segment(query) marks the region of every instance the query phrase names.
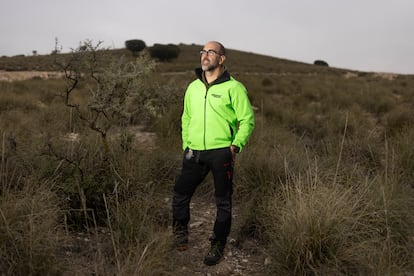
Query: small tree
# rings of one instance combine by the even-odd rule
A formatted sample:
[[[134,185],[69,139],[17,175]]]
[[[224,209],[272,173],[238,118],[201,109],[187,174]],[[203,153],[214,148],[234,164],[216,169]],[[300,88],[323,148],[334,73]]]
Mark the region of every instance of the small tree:
[[[124,58],[108,60],[98,53],[106,51],[101,46],[101,41],[94,46],[91,41],[86,41],[71,53],[68,59],[64,60],[56,60],[55,62],[64,73],[67,86],[66,90],[62,96],[67,107],[75,111],[80,120],[92,130],[100,134],[105,150],[107,147],[107,133],[114,125],[118,125],[123,122],[128,122],[131,115],[130,108],[130,103],[145,94],[143,87],[143,80],[149,75],[153,68],[153,62],[144,57],[133,62],[128,62]],[[83,105],[73,103],[73,91],[79,88],[80,83],[91,87],[88,102]]]
[[[140,52],[146,48],[146,45],[144,41],[143,40],[135,39],[131,39],[133,40],[129,40],[125,41],[125,45],[126,49],[130,50],[134,55],[135,55]]]
[[[120,132],[125,131],[133,113],[143,106],[135,106],[136,102],[143,102],[142,98],[149,98],[145,85],[145,81],[152,71],[154,63],[147,57],[139,58],[133,61],[129,61],[125,58],[107,58],[106,49],[102,49],[100,42],[95,45],[90,41],[86,41],[68,55],[55,55],[55,63],[65,75],[66,86],[59,95],[62,99],[64,104],[72,115],[70,121],[70,132],[81,129],[85,133],[82,137],[86,140],[89,135],[100,138],[101,145],[95,148],[94,144],[81,144],[76,152],[68,154],[66,150],[59,148],[59,143],[51,139],[45,142],[50,155],[70,165],[74,171],[73,175],[78,189],[67,188],[69,194],[77,190],[79,194],[80,202],[74,201],[72,208],[83,209],[87,218],[86,210],[91,207],[98,211],[98,218],[105,218],[105,205],[102,199],[102,195],[113,190],[115,183],[123,180],[118,171],[117,164],[112,152],[110,140],[108,136],[109,132],[116,127],[120,128]],[[83,93],[83,101],[76,100]],[[96,149],[98,153],[92,154]]]
[[[329,67],[327,66],[329,66],[328,63],[322,60],[315,60],[314,63],[314,65],[323,66]]]

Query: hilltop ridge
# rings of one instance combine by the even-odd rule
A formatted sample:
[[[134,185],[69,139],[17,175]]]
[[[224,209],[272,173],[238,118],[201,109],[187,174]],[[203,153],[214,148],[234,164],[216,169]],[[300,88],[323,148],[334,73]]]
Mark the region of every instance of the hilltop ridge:
[[[356,71],[324,66],[320,66],[297,61],[290,60],[248,52],[241,51],[232,49],[228,49],[228,54],[229,58],[226,65],[234,72],[257,72],[280,73],[284,72],[295,73],[315,73],[342,74],[346,71]],[[0,70],[7,71],[56,71],[57,67],[54,63],[55,55],[46,55],[26,56],[22,55],[10,57],[4,56],[0,58]],[[162,72],[187,71],[199,64],[198,51],[203,46],[192,44],[193,45],[179,44],[180,54],[177,59],[172,60],[168,62],[159,63],[157,67],[157,71]],[[129,59],[137,58],[126,49],[111,49],[98,51],[103,55],[110,57],[118,57],[123,56]],[[68,56],[70,53],[62,53],[57,55],[63,57]]]

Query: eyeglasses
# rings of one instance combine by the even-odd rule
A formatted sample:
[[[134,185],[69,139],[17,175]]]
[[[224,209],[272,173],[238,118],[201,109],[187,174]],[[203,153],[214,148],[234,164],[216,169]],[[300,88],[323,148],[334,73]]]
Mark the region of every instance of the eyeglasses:
[[[218,55],[222,55],[218,53],[214,50],[210,49],[211,50],[200,50],[200,56],[205,55],[211,56]]]

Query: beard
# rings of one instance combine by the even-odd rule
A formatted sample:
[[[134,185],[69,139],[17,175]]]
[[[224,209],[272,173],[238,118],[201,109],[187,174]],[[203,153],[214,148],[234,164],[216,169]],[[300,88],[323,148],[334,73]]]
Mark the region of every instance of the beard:
[[[204,72],[205,71],[211,71],[215,70],[219,66],[218,62],[210,61],[209,59],[209,62],[204,64],[204,63],[202,60],[201,67]]]

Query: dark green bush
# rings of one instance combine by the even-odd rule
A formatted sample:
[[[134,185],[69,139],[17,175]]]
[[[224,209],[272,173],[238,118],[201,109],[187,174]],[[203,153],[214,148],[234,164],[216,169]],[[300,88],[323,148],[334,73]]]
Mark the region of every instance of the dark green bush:
[[[149,50],[150,56],[153,58],[159,59],[161,61],[170,61],[170,60],[178,57],[180,53],[180,48],[176,45],[170,44],[166,45],[162,44],[154,44],[154,46],[150,47]]]
[[[129,50],[134,53],[137,53],[145,49],[146,48],[146,44],[143,40],[135,39],[131,39],[133,40],[129,40],[125,41],[125,47]]]
[[[314,63],[314,65],[324,66],[328,66],[330,65],[326,62],[322,60],[315,60]]]

